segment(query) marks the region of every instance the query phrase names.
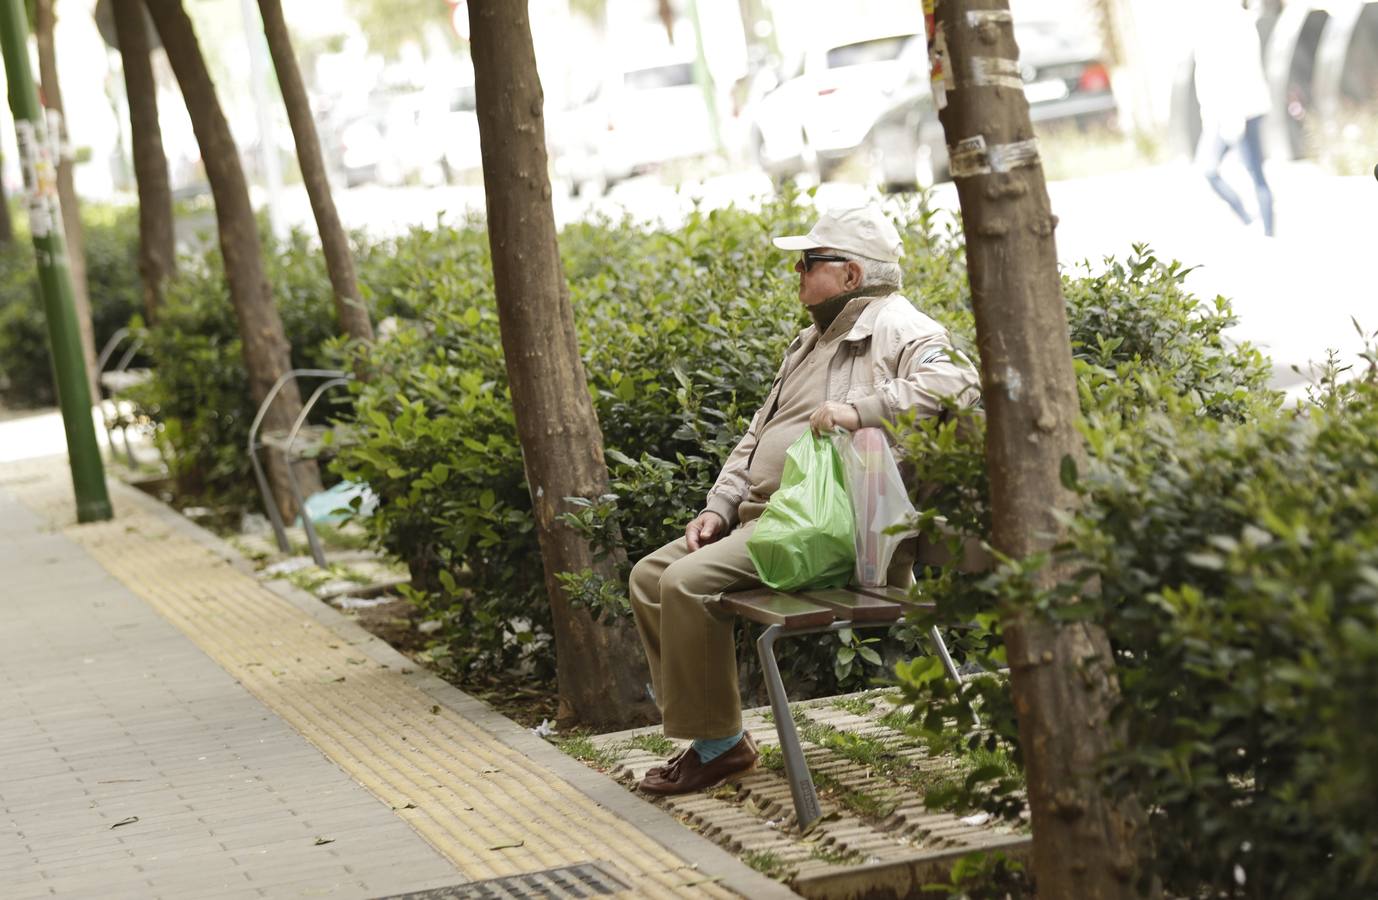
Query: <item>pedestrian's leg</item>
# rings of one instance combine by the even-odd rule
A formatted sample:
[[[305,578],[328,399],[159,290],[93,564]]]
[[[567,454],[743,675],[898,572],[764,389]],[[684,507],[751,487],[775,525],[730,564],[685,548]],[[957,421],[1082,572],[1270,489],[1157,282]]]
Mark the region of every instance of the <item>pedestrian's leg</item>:
[[[681,538],[664,546],[640,560],[633,568],[629,580],[628,589],[632,613],[645,650],[652,681],[653,698],[659,707],[663,695],[661,687],[661,623],[660,580],[669,565],[689,553],[685,539]]]
[[[1219,174],[1219,166],[1230,146],[1222,137],[1212,131],[1204,131],[1198,144],[1195,159],[1197,167],[1201,170],[1208,183],[1246,225],[1251,221],[1239,197]]]
[[[1260,116],[1247,120],[1244,137],[1240,147],[1242,159],[1254,183],[1261,217],[1263,221],[1265,234],[1271,237],[1274,233],[1273,197],[1263,169],[1262,123],[1264,118]]]
[[[761,583],[746,550],[746,541],[754,529],[751,523],[671,563],[660,578],[661,604],[661,681],[658,688],[665,735],[680,738],[723,738],[742,730],[734,635],[735,616],[718,611],[714,602],[724,592],[759,587]]]

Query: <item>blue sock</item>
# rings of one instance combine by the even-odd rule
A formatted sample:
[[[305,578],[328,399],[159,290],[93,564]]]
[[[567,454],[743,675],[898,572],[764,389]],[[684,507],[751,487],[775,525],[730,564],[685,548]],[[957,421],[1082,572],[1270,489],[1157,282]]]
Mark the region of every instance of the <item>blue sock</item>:
[[[692,742],[691,746],[704,764],[708,763],[729,750],[737,744],[743,737],[744,732],[740,731],[728,737],[717,739],[697,739]]]

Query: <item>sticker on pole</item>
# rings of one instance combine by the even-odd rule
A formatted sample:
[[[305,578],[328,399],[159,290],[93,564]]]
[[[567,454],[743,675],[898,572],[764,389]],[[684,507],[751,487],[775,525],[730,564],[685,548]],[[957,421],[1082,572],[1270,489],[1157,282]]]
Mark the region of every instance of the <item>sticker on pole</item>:
[[[56,169],[53,163],[50,146],[42,128],[33,121],[20,119],[15,121],[19,160],[25,186],[30,230],[33,237],[44,238],[53,234],[60,222],[57,194]]]
[[[947,101],[947,93],[955,87],[943,23],[937,23],[929,45],[930,78],[932,95],[938,110],[946,109]]]

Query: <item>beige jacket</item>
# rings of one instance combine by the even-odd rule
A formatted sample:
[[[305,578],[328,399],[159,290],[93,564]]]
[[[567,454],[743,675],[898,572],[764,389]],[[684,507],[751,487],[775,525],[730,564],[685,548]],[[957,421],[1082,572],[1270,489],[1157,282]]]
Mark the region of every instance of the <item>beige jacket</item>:
[[[873,300],[842,340],[838,342],[828,365],[826,396],[818,398],[820,406],[826,400],[849,403],[857,409],[863,427],[879,426],[912,409],[920,416],[938,416],[947,406],[944,401],[953,398],[957,406],[970,406],[979,400],[979,376],[968,360],[953,348],[947,330],[917,309],[903,296],[896,293]],[[730,530],[738,523],[738,507],[749,493],[749,467],[759,431],[774,414],[782,380],[799,364],[813,345],[816,327],[811,324],[793,340],[762,407],[756,413],[746,434],[734,448],[707,497],[705,509],[721,515]]]

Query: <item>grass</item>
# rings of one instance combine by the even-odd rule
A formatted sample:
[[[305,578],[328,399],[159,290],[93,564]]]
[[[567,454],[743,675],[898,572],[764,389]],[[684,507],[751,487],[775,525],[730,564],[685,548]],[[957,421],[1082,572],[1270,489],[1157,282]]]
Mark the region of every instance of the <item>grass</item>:
[[[884,798],[860,789],[848,786],[832,776],[822,773],[814,772],[813,777],[818,790],[840,803],[850,811],[863,819],[879,820],[889,817],[898,805],[898,800],[894,798]]]
[[[623,747],[616,745],[601,748],[595,745],[588,734],[574,733],[565,737],[557,738],[554,742],[559,749],[572,757],[602,770],[611,769],[622,759]]]
[[[833,847],[815,847],[811,855],[815,859],[835,865],[858,865],[864,860],[860,854],[853,851],[848,851]]]
[[[1046,177],[1050,181],[1123,171],[1163,162],[1167,157],[1166,148],[1151,136],[1126,134],[1107,127],[1078,128],[1074,124],[1036,128],[1041,157]]]
[[[784,762],[782,752],[778,746],[771,745],[759,747],[758,766],[767,770],[777,772],[782,772],[784,768]]]
[[[786,874],[784,864],[778,855],[770,851],[748,851],[742,855],[742,861],[757,871],[772,878],[780,878]]]
[[[834,699],[831,703],[832,707],[859,716],[866,716],[874,710],[874,701],[866,696],[854,696]]]
[[[1327,121],[1306,127],[1303,139],[1308,153],[1321,167],[1334,174],[1367,176],[1372,170],[1373,158],[1372,148],[1378,143],[1378,116],[1370,111],[1346,108],[1339,111]]]
[[[870,769],[888,780],[910,788],[920,794],[926,794],[936,786],[947,782],[952,773],[922,769],[898,755],[898,748],[877,738],[844,731],[808,720],[801,712],[796,714],[796,723],[803,739],[822,747],[856,764]],[[859,815],[883,818],[892,812],[895,804],[862,794],[850,800],[844,795],[839,798]],[[960,764],[962,775],[981,764],[977,762]],[[886,717],[896,716],[897,710]],[[843,787],[844,794],[850,789]]]
[[[363,585],[369,583],[369,579],[341,564],[330,564],[326,568],[308,567],[288,573],[283,577],[299,589],[312,593],[325,585],[335,582],[344,581]]]
[[[910,711],[903,707],[896,707],[879,719],[880,724],[888,728],[908,734],[911,727]]]
[[[652,734],[636,735],[626,743],[628,747],[645,751],[653,755],[668,757],[675,751],[676,745],[669,739],[662,734]]]
[[[991,750],[981,747],[971,748],[957,735],[936,735],[926,731],[918,724],[912,721],[907,711],[897,708],[879,720],[882,724],[922,743],[932,757],[946,758],[953,762],[953,768],[943,771],[922,772],[915,785],[926,795],[955,795],[970,772],[988,767],[998,769],[1000,778],[1013,778],[1022,783],[1025,777],[1005,748]]]

